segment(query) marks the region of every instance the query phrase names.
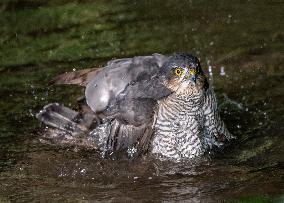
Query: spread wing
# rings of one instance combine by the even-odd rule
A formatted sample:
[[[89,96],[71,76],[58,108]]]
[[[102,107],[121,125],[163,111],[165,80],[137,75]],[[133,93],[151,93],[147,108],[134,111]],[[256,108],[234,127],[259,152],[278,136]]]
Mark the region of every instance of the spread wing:
[[[103,112],[107,118],[112,118],[109,128],[110,128],[107,141],[108,147],[112,151],[118,151],[121,149],[128,149],[134,147],[141,153],[147,151],[153,132],[152,126],[156,107],[158,100],[169,95],[172,92],[163,85],[163,79],[159,75],[160,68],[167,59],[165,56],[156,54],[151,56],[135,57],[134,58],[115,61],[110,62],[106,68],[105,68],[87,85],[85,93],[87,103],[94,112]]]
[[[108,151],[118,151],[122,149],[136,148],[139,153],[144,153],[148,148],[153,132],[152,128],[155,110],[158,100],[172,93],[163,84],[163,78],[159,77],[160,67],[164,64],[168,57],[158,54],[154,54],[150,56],[140,56],[132,58],[119,59],[110,61],[104,68],[98,69],[88,69],[64,74],[57,77],[51,82],[54,84],[74,84],[86,86],[85,94],[85,98],[88,105],[92,110],[94,114],[105,114],[105,121],[106,129],[109,129],[105,135],[106,144]],[[77,121],[67,115],[59,115],[60,111],[53,112],[51,111],[45,111],[37,115],[38,119],[49,125],[53,122],[53,127],[60,127],[61,131],[66,126],[73,126],[72,128],[76,129]],[[96,131],[100,131],[100,127],[93,129],[89,129],[89,131],[93,130],[92,134],[96,134]],[[78,125],[87,127],[92,125],[85,125],[81,121]],[[69,128],[65,132],[72,133]],[[64,118],[64,123],[59,120]],[[79,117],[85,118],[82,114]]]
[[[106,67],[104,68],[87,84],[85,94],[87,103],[94,112],[99,112],[103,111],[107,108],[109,104],[113,102],[129,85],[145,80],[150,80],[154,76],[158,74],[160,68],[167,59],[165,55],[155,54],[150,56],[140,56],[132,58],[121,59],[110,61]]]
[[[141,56],[133,58],[131,58],[115,59],[108,62],[106,67],[100,68],[94,68],[86,69],[70,72],[65,73],[57,76],[53,78],[50,82],[51,85],[56,84],[54,85],[67,84],[71,84],[83,86],[87,86],[87,84],[96,78],[98,73],[105,68],[108,69],[122,68],[123,69],[129,65],[134,62],[134,63],[145,60],[146,59],[153,58],[153,59],[158,66],[161,67],[167,58],[166,56],[159,54],[154,54],[151,56]]]

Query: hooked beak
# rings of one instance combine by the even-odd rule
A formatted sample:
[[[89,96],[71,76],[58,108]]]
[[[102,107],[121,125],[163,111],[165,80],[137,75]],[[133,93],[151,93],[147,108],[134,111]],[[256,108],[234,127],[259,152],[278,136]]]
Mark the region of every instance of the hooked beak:
[[[189,80],[193,81],[195,85],[196,83],[196,75],[191,75],[189,78]]]
[[[196,80],[197,76],[196,78],[196,73],[195,69],[190,69],[187,74],[187,79],[190,80],[195,84],[196,84]]]

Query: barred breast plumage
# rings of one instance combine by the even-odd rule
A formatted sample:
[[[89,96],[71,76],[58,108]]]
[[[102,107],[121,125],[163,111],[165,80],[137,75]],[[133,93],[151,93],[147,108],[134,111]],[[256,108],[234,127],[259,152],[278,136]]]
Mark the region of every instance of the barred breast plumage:
[[[159,105],[155,127],[156,131],[153,142],[153,146],[152,153],[155,154],[161,158],[165,157],[177,160],[185,158],[191,158],[200,155],[205,151],[202,142],[203,122],[203,111],[202,107],[204,102],[204,96],[205,90],[201,88],[197,89],[194,85],[180,90],[159,102]]]
[[[153,148],[152,153],[170,158],[176,159],[185,158],[191,158],[198,155],[203,152],[200,136],[201,129],[200,128],[202,122],[198,116],[201,112],[200,109],[196,109],[196,107],[188,106],[187,105],[188,109],[183,108],[185,104],[183,100],[178,99],[173,96],[172,98],[168,98],[167,101],[161,102],[158,112],[157,119],[155,126],[156,130],[155,136],[153,142]],[[195,112],[197,115],[192,114],[188,114],[189,111],[191,113],[190,108],[195,109]]]
[[[231,135],[226,129],[223,122],[218,115],[216,100],[214,93],[210,88],[208,91],[201,91],[194,95],[187,95],[183,97],[174,94],[159,102],[159,107],[157,112],[157,116],[155,126],[156,131],[154,136],[153,143],[152,153],[161,158],[168,158],[176,160],[191,158],[198,156],[214,146],[219,146],[223,144],[217,139],[221,131],[225,137],[230,137]]]

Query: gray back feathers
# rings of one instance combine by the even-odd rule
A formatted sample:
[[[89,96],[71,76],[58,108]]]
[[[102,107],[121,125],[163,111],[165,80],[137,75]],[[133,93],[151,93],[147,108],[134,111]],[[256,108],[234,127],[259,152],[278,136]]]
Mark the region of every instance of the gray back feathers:
[[[107,66],[100,71],[87,86],[85,92],[86,100],[88,104],[94,112],[100,112],[105,110],[107,106],[115,100],[118,96],[121,93],[125,90],[127,86],[136,82],[140,80],[147,79],[154,75],[156,75],[164,61],[168,58],[159,54],[155,54],[151,56],[142,56],[131,58],[114,60],[109,62]]]

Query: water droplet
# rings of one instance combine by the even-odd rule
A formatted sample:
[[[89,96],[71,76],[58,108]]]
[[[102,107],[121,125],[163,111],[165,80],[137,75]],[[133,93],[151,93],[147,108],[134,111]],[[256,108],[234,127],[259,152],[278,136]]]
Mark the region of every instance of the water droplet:
[[[80,172],[83,174],[87,173],[86,172],[86,169],[82,169]]]
[[[127,152],[129,157],[133,157],[137,151],[138,150],[134,147],[130,148],[128,148]]]
[[[225,71],[225,67],[223,65],[220,69],[220,75],[222,76],[226,75]]]
[[[208,71],[210,76],[214,75],[213,74],[212,70],[212,66],[208,66]]]
[[[35,115],[32,113],[32,109],[29,109],[29,115],[33,117]]]

